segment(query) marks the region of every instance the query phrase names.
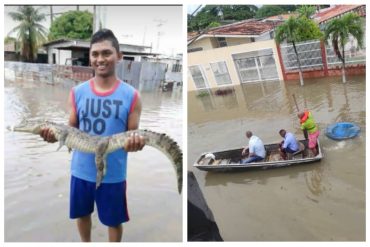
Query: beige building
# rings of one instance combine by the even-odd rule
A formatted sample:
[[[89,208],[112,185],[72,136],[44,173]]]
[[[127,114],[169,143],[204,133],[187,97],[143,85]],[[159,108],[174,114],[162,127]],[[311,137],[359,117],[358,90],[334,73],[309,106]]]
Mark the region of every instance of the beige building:
[[[274,29],[278,23],[274,22],[267,22],[252,20],[245,21],[210,29],[202,33],[190,36],[188,43],[188,91],[200,89],[222,87],[244,83],[273,80],[283,80],[282,74],[276,46],[273,36]]]

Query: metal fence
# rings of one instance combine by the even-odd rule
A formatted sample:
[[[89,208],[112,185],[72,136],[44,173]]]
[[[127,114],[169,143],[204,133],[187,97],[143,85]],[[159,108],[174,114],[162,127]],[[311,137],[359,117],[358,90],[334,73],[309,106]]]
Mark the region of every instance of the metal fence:
[[[311,41],[301,42],[296,44],[295,43],[301,65],[302,70],[323,69],[323,65],[321,47],[319,40],[315,40]],[[298,70],[298,61],[292,44],[280,45],[282,58],[283,59],[284,67],[287,72],[294,71]]]
[[[69,80],[77,82],[85,81],[93,77],[93,70],[91,67],[77,66],[69,66],[18,62],[10,62],[6,61],[4,66],[5,70],[5,78],[14,80],[16,78],[21,78],[25,80],[30,80],[43,82],[51,84],[61,82],[65,80]],[[116,70],[117,76],[122,80],[140,90],[152,90],[161,86],[161,83],[165,81],[166,69],[167,65],[163,63],[143,62],[135,62],[124,60],[117,65]]]
[[[326,61],[328,68],[336,67],[341,65],[341,61],[337,57],[331,44],[321,44],[321,41],[317,40],[308,41],[296,43],[296,47],[301,64],[301,68],[304,70],[320,70],[324,69],[323,58],[326,57]],[[366,64],[366,48],[359,48],[357,42],[351,37],[349,41],[345,47],[345,52],[346,64]],[[280,46],[282,58],[284,66],[286,72],[297,71],[298,69],[298,63],[296,55],[292,44],[286,44]],[[326,54],[323,54],[322,46],[325,47]]]
[[[163,82],[165,81],[166,77],[166,72],[167,64],[163,63],[153,62],[139,62],[123,60],[116,67],[116,71],[117,75],[120,79],[133,86],[141,91],[152,90],[160,87]]]
[[[360,48],[357,43],[353,38],[350,38],[350,40],[345,47],[345,59],[346,65],[351,64],[366,64],[366,47]],[[327,63],[329,68],[340,66],[341,66],[341,62],[338,58],[331,44],[327,44],[329,45],[326,45],[326,51]],[[365,46],[366,42],[364,42]]]
[[[6,61],[5,63],[4,61],[4,75],[6,79],[11,79],[22,78],[26,80],[41,81],[39,82],[53,83],[54,81],[54,68],[55,66],[48,64],[27,63],[19,62],[10,62]]]

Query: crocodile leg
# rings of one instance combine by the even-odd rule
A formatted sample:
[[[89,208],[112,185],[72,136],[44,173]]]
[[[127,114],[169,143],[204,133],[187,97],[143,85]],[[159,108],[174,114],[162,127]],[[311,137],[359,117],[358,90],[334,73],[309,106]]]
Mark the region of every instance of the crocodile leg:
[[[59,139],[58,137],[59,143],[59,148],[58,146],[57,151],[59,151],[65,144],[66,139],[68,135],[68,131],[69,130],[65,129],[60,133]]]

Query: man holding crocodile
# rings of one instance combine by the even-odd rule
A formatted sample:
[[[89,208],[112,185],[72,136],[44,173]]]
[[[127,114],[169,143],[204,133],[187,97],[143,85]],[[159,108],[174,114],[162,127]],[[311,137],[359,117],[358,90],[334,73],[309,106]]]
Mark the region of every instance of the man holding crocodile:
[[[108,136],[129,130],[138,129],[141,111],[141,102],[138,92],[131,86],[117,79],[114,68],[121,58],[118,41],[110,30],[101,29],[92,36],[90,47],[90,61],[95,73],[94,78],[76,86],[71,90],[69,101],[71,111],[69,119],[69,125],[77,128],[91,135]],[[94,209],[94,201],[96,201],[99,219],[104,225],[108,226],[109,241],[121,241],[123,229],[121,224],[129,220],[126,202],[126,178],[127,152],[134,152],[142,149],[145,144],[144,137],[133,134],[126,142],[124,148],[107,155],[107,162],[108,168],[100,187],[96,190],[96,176],[97,170],[95,166],[94,154],[86,153],[76,150],[73,153],[71,169],[70,218],[76,218],[79,232],[82,241],[91,241],[91,215]],[[44,129],[40,135],[48,142],[56,142],[55,138],[49,129]]]

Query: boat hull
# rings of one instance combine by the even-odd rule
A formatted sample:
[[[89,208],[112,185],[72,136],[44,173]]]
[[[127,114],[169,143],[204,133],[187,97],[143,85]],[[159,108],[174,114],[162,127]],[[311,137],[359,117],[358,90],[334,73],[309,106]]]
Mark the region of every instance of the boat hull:
[[[281,157],[278,152],[279,144],[269,144],[265,145],[267,152],[265,160],[259,162],[255,162],[246,164],[240,164],[242,148],[237,149],[214,152],[211,153],[217,158],[213,161],[206,162],[205,158],[208,153],[203,153],[199,158],[194,164],[193,166],[200,170],[207,171],[218,171],[222,172],[233,171],[245,171],[257,169],[267,169],[285,167],[296,165],[300,165],[315,162],[320,161],[323,157],[319,141],[317,146],[319,153],[317,156],[310,155],[310,152],[307,147],[307,140],[299,140],[306,146],[302,153],[287,160],[273,160],[272,155],[276,159],[277,156]],[[226,162],[222,162],[216,163],[220,159]]]

